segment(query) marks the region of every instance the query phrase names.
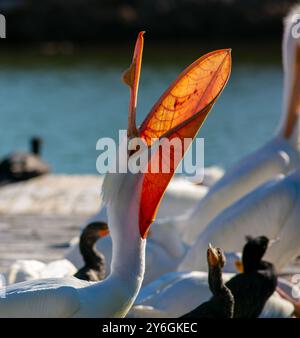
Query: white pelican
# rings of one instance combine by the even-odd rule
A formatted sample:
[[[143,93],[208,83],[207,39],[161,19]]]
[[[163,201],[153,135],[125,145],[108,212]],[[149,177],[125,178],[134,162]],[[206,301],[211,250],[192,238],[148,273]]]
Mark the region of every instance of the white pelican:
[[[226,172],[224,176],[215,184],[187,217],[188,222],[181,222],[177,223],[177,227],[182,227],[182,232],[184,239],[187,243],[191,244],[208,223],[223,210],[244,195],[261,184],[279,174],[286,174],[300,165],[300,144],[299,121],[298,117],[299,109],[300,81],[300,37],[294,38],[291,32],[296,29],[297,22],[293,20],[294,16],[300,14],[300,6],[296,6],[290,13],[285,20],[283,42],[282,46],[284,77],[282,117],[280,125],[273,138],[262,147],[253,153],[243,159]],[[184,231],[187,227],[189,231]]]
[[[104,281],[92,283],[80,280],[74,277],[59,279],[44,279],[20,283],[8,286],[5,290],[5,298],[0,298],[0,317],[124,317],[132,305],[140,289],[144,277],[146,237],[149,227],[152,222],[159,203],[166,188],[186,150],[176,144],[171,155],[170,172],[146,173],[107,174],[102,187],[103,199],[107,207],[109,229],[113,242],[113,249],[110,275]],[[130,102],[128,132],[129,139],[137,134],[145,141],[147,145],[151,145],[154,138],[169,140],[176,137],[183,143],[184,138],[193,139],[219,96],[229,77],[231,66],[230,50],[226,49],[212,52],[197,60],[182,73],[159,100],[148,115],[138,130],[135,124],[136,101],[143,43],[143,33],[139,33],[132,64],[124,77],[125,81],[130,87],[131,98]],[[164,157],[159,150],[151,154],[151,161],[163,161]],[[128,157],[133,161],[137,160],[138,152],[130,153]],[[128,164],[127,155],[121,152],[121,162]]]
[[[225,251],[227,250],[240,252],[241,248],[241,244],[246,235],[256,236],[263,234],[270,238],[279,238],[280,240],[271,247],[267,252],[266,259],[276,265],[277,269],[281,269],[300,253],[300,229],[299,225],[300,213],[300,168],[286,176],[280,175],[276,178],[265,183],[245,196],[223,211],[214,219],[211,221],[202,233],[198,237],[180,264],[178,269],[182,271],[191,270],[206,270],[206,263],[202,256],[205,252],[205,246],[207,241],[222,245]]]
[[[212,166],[210,167],[205,167],[203,175],[198,175],[196,172],[196,175],[189,177],[188,178],[189,181],[197,185],[203,185],[207,187],[211,187],[212,186],[219,180],[223,177],[225,172],[224,169],[218,166]]]

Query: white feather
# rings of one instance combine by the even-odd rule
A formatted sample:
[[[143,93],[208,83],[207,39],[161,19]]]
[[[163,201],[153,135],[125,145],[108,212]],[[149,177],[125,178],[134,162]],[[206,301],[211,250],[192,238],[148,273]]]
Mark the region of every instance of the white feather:
[[[182,271],[189,270],[199,270],[206,271],[207,267],[205,256],[205,249],[208,243],[212,243],[216,246],[222,247],[223,251],[241,251],[246,234],[254,236],[265,235],[271,238],[281,238],[267,252],[266,259],[272,261],[279,270],[285,265],[296,255],[300,252],[300,229],[298,223],[300,215],[300,172],[297,171],[285,177],[281,176],[271,181],[264,184],[244,197],[222,212],[213,220],[199,236],[180,264],[178,270]]]

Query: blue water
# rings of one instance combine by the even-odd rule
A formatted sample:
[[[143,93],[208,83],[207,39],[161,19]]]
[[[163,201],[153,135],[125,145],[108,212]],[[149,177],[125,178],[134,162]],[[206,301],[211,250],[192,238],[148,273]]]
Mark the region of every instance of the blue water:
[[[16,149],[27,149],[28,138],[33,135],[43,136],[44,141],[43,156],[52,166],[54,172],[63,173],[96,173],[95,165],[97,154],[95,147],[98,137],[116,137],[118,129],[126,129],[127,119],[128,89],[120,82],[120,75],[130,62],[131,50],[127,48],[115,49],[108,53],[109,48],[76,52],[71,55],[44,56],[38,52],[29,53],[6,51],[0,58],[0,99],[1,107],[0,157]],[[205,165],[220,165],[226,168],[246,154],[258,147],[271,137],[278,123],[281,111],[281,102],[282,78],[279,48],[260,50],[249,47],[249,55],[246,47],[241,51],[233,49],[233,71],[229,82],[222,95],[209,116],[199,135],[205,138]],[[161,94],[182,69],[203,53],[196,52],[194,48],[183,50],[175,46],[171,53],[168,48],[149,48],[145,50],[138,102],[138,121],[140,122]]]

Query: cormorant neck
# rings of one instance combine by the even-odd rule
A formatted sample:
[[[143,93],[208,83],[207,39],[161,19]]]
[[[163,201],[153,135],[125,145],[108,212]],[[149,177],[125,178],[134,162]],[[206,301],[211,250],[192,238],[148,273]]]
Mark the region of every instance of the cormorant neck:
[[[101,253],[97,251],[96,246],[96,240],[88,240],[84,241],[80,241],[80,251],[82,255],[84,261],[87,266],[91,267],[95,267],[105,263],[105,258]]]
[[[41,146],[40,142],[36,140],[32,140],[31,143],[31,152],[36,155],[39,156],[40,156],[41,152]]]
[[[258,265],[258,270],[275,270],[274,265],[272,263],[265,261],[261,260]]]
[[[242,261],[243,261],[244,272],[248,273],[250,272],[254,272],[258,270],[259,270],[260,267],[262,262],[261,260],[257,261],[252,259],[246,258],[248,257],[243,257]]]
[[[212,299],[217,302],[218,310],[217,310],[220,314],[220,318],[232,318],[234,311],[234,298],[232,293],[228,287],[224,284],[222,276],[222,269],[219,267],[213,267],[209,266],[209,273],[208,277],[209,285],[211,291],[213,295]]]
[[[220,267],[218,266],[209,266],[209,271],[208,276],[209,286],[211,291],[215,296],[220,294],[224,294],[224,291],[225,293],[227,288],[225,285],[222,278],[222,271]]]

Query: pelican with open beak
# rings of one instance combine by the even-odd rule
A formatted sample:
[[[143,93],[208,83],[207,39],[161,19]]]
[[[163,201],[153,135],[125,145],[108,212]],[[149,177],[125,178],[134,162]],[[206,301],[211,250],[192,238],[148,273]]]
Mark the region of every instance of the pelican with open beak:
[[[74,278],[36,280],[12,285],[5,289],[5,298],[0,298],[0,317],[124,317],[132,305],[140,289],[144,276],[146,237],[150,226],[165,190],[186,150],[178,144],[171,153],[170,169],[168,173],[164,173],[160,170],[154,173],[149,170],[142,173],[110,173],[106,175],[102,188],[103,199],[107,208],[109,228],[113,243],[113,248],[110,275],[103,281],[92,283]],[[141,67],[141,56],[143,44],[143,31],[138,37],[131,67],[124,77],[131,90],[128,137],[138,135],[149,148],[153,144],[153,139],[170,140],[177,137],[182,143],[185,137],[193,139],[225,86],[229,77],[231,66],[231,57],[230,50],[226,49],[212,52],[198,59],[185,70],[171,85],[157,102],[144,121],[139,129],[135,127],[135,112],[138,83]],[[145,166],[165,160],[160,151],[153,152]],[[126,154],[121,154],[128,162],[137,156],[137,152]]]

